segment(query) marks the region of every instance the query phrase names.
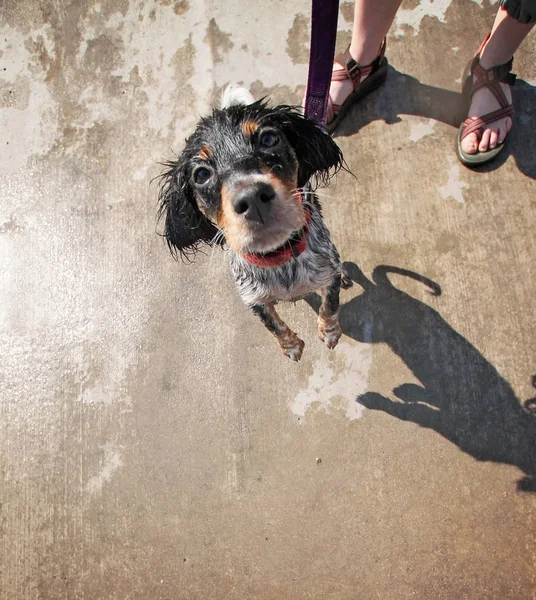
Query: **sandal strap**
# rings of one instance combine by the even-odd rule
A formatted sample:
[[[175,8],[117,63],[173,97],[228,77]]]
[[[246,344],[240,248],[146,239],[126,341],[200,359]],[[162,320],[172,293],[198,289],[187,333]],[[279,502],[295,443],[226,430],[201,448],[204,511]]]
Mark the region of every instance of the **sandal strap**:
[[[386,48],[386,38],[384,38],[381,44],[378,56],[375,58],[373,62],[368,65],[360,65],[350,56],[345,65],[345,76],[343,79],[349,78],[352,82],[355,90],[363,78],[374,72],[380,65],[384,57]],[[334,76],[340,77],[340,70],[334,72]]]
[[[380,47],[378,55],[370,65],[360,66],[351,56],[342,68],[334,69],[332,73],[331,81],[339,81],[350,80],[355,91],[357,89],[363,77],[368,76],[378,69],[384,57],[386,48],[386,38],[384,38]],[[329,123],[333,118],[339,114],[342,106],[334,103],[328,95],[327,114],[327,122]]]
[[[460,139],[462,140],[472,133],[475,133],[480,141],[481,136],[481,130],[486,126],[502,118],[510,117],[514,114],[514,110],[512,106],[508,105],[480,117],[470,117],[463,122],[464,129]]]
[[[488,88],[493,94],[502,107],[507,106],[509,103],[499,83],[504,83],[511,86],[515,83],[516,75],[510,72],[513,63],[513,59],[502,65],[485,69],[481,65],[477,57],[474,58],[471,71],[474,78],[471,91],[471,96],[484,87]]]
[[[346,68],[341,68],[337,69],[334,69],[332,73],[331,81],[340,81],[347,80],[348,78],[348,74],[346,70]]]
[[[517,76],[511,72],[513,64],[513,57],[506,63],[486,69],[480,63],[480,57],[483,50],[490,37],[489,32],[481,45],[471,64],[470,73],[473,78],[471,90],[471,97],[479,90],[485,87],[491,91],[501,107],[503,108],[510,105],[507,99],[502,88],[499,84],[502,83],[512,86],[515,82]]]

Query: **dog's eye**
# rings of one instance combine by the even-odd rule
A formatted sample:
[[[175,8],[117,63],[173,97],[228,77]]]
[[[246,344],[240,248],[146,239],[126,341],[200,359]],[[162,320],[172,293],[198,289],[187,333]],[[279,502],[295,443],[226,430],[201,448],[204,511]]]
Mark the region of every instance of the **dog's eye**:
[[[268,148],[276,146],[279,142],[280,138],[275,132],[271,131],[266,131],[260,134],[259,143],[262,147]]]
[[[198,185],[203,185],[209,181],[213,174],[212,170],[206,167],[198,167],[193,174],[193,178],[194,182]]]

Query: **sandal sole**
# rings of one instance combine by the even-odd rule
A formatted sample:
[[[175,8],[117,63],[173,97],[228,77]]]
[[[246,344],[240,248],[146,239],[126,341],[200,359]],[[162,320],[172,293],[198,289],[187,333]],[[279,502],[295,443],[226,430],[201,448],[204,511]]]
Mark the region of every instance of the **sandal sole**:
[[[335,118],[324,127],[330,134],[334,131],[343,119],[350,107],[361,99],[375,90],[386,80],[388,68],[388,63],[387,58],[384,57],[377,70],[360,83],[358,88],[351,93],[343,103],[339,112]]]
[[[456,140],[456,153],[458,158],[463,165],[469,167],[473,167],[485,164],[494,159],[505,147],[505,141],[494,148],[485,152],[477,152],[473,154],[469,154],[464,151],[461,146],[461,138],[463,131],[463,123],[459,128]]]

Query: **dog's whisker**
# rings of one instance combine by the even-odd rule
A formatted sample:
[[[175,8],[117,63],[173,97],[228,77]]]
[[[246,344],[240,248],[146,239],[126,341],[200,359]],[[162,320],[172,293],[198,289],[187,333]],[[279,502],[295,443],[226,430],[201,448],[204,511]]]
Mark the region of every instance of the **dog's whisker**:
[[[281,165],[277,164],[273,164],[275,165],[271,166],[267,173],[268,174],[272,173],[273,170],[277,168],[278,169],[282,168],[281,167]]]
[[[210,261],[212,261],[214,254],[215,249],[216,249],[225,238],[225,228],[220,228],[217,232],[213,238],[212,237],[211,243],[212,247],[210,257]]]

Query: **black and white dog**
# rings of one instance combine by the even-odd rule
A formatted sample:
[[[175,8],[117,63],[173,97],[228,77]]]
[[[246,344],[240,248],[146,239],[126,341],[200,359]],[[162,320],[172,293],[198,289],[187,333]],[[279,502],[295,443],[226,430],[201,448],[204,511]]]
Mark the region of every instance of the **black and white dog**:
[[[340,287],[352,285],[343,273],[340,258],[322,218],[320,204],[314,190],[317,185],[328,183],[330,176],[343,166],[342,153],[329,135],[314,122],[304,118],[298,110],[286,105],[271,107],[263,100],[255,102],[246,89],[230,87],[223,93],[222,108],[201,119],[178,160],[167,164],[159,194],[159,215],[166,218],[164,234],[172,254],[190,258],[202,244],[226,246],[230,249],[230,264],[240,296],[276,337],[285,355],[296,361],[301,358],[304,343],[281,319],[275,309],[276,302],[297,300],[314,291],[321,291],[322,301],[318,321],[319,338],[330,348],[335,348],[341,335],[338,317]]]

